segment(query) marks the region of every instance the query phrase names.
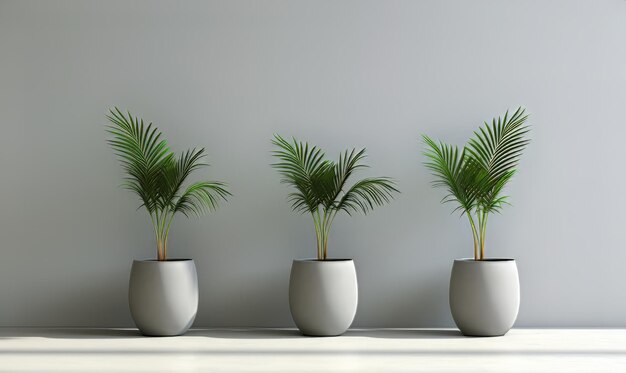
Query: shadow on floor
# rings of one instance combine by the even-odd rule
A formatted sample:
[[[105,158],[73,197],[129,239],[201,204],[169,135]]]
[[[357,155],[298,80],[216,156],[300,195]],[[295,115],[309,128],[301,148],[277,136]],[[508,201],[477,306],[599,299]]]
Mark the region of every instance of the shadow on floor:
[[[211,338],[240,339],[284,339],[317,338],[302,335],[297,329],[260,329],[256,328],[244,329],[237,328],[235,329],[192,329],[185,335],[190,336],[201,336]],[[351,329],[339,338],[354,337],[382,338],[393,339],[439,339],[464,338],[458,330],[426,329]],[[330,338],[338,338],[336,337],[327,337]]]
[[[245,329],[237,328],[227,329],[223,328],[217,329],[205,329],[195,328],[188,331],[185,335],[188,336],[230,339],[287,339],[302,338],[302,334],[296,329],[267,329],[253,328]]]
[[[465,338],[460,331],[452,329],[352,329],[343,334],[347,336],[395,339],[442,339]]]
[[[57,339],[118,339],[141,338],[143,337],[137,329],[100,328],[19,328],[21,329],[0,330],[0,339],[8,339],[30,337],[35,337]]]
[[[140,332],[136,329],[98,328],[44,328],[25,328],[0,331],[0,339],[8,339],[30,337],[36,337],[56,339],[117,339],[150,338],[142,336]],[[317,338],[302,335],[297,329],[287,328],[282,329],[240,328],[232,328],[209,329],[195,328],[189,330],[184,337],[198,337],[232,339],[290,339]],[[438,329],[351,329],[341,336],[327,338],[342,338],[359,337],[393,339],[441,339],[464,338],[458,330]]]

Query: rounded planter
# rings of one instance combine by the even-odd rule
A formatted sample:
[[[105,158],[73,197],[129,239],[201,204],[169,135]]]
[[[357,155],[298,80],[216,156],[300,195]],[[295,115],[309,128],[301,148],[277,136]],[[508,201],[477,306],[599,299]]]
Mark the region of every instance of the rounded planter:
[[[501,336],[507,333],[513,325],[518,314],[520,299],[520,290],[517,266],[514,259],[487,259],[483,260],[465,259],[459,259],[454,261],[451,274],[449,299],[452,316],[457,326],[464,335],[471,336]]]
[[[349,259],[338,259],[318,260],[313,259],[309,260],[294,260],[292,264],[289,288],[289,304],[292,317],[296,325],[303,334],[313,336],[335,336],[343,334],[351,325],[356,312],[358,300],[358,289],[356,272],[353,260]]]
[[[129,284],[129,304],[132,317],[137,327],[142,334],[150,336],[174,336],[184,334],[192,325],[197,312],[198,302],[198,285],[196,268],[193,260],[175,260],[161,261],[151,260],[141,261],[135,260],[132,265]]]

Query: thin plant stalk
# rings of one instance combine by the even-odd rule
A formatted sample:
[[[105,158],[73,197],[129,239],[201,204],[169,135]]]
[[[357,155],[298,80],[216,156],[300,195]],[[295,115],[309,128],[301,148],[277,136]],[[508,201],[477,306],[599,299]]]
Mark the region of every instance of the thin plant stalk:
[[[474,257],[475,260],[479,260],[479,241],[480,241],[478,233],[477,234],[476,226],[472,217],[468,212],[468,216],[472,232],[473,237]]]

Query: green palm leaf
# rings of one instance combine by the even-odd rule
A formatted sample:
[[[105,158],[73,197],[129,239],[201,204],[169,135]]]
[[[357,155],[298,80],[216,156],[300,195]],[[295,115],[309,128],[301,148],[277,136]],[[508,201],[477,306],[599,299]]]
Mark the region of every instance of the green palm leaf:
[[[310,147],[307,143],[297,142],[294,138],[291,143],[276,134],[272,142],[279,149],[272,152],[275,157],[280,161],[271,165],[278,170],[283,177],[281,181],[294,187],[297,191],[288,196],[294,210],[302,212],[314,212],[323,201],[325,196],[323,192],[326,188],[322,181],[329,178],[333,168],[333,163],[324,160],[324,154],[321,149],[314,146]]]
[[[520,107],[509,117],[508,110],[503,118],[493,119],[490,126],[486,121],[479,131],[474,132],[475,137],[469,140],[467,148],[468,155],[469,155],[482,166],[491,180],[495,180],[514,169],[519,162],[520,157],[524,149],[530,141],[524,137],[529,131],[529,127],[524,125],[528,117],[525,113],[524,109]]]
[[[388,178],[368,178],[357,182],[351,187],[347,189],[347,183],[356,170],[367,166],[361,163],[365,156],[365,149],[360,150],[352,149],[341,154],[337,163],[324,159],[324,154],[321,149],[293,139],[290,143],[277,134],[271,142],[278,148],[271,153],[279,160],[271,165],[278,170],[282,177],[281,182],[291,185],[296,190],[289,194],[289,200],[292,204],[293,210],[302,213],[306,212],[311,213],[315,226],[317,239],[318,259],[322,260],[327,258],[327,242],[330,229],[335,216],[340,211],[344,211],[350,214],[355,211],[366,213],[375,207],[390,201],[397,190],[392,179]]]
[[[459,211],[463,214],[469,213],[475,208],[480,188],[477,188],[476,182],[480,177],[480,169],[475,162],[468,162],[465,148],[459,151],[459,147],[433,141],[430,137],[423,135],[423,141],[427,148],[423,153],[427,158],[425,165],[432,172],[436,179],[431,183],[435,187],[443,187],[447,190],[447,194],[442,198],[442,203],[458,203],[453,211]]]
[[[225,188],[225,184],[220,182],[197,182],[192,184],[185,190],[177,201],[173,211],[180,212],[189,217],[191,213],[200,216],[203,214],[217,209],[219,200],[221,199],[225,200],[232,194]]]
[[[390,202],[393,197],[393,192],[398,192],[394,185],[393,179],[383,177],[377,178],[367,178],[359,181],[352,186],[343,196],[337,205],[337,209],[342,210],[351,215],[351,212],[362,211],[365,215],[376,206],[381,206]]]
[[[107,117],[113,125],[107,126],[107,131],[114,136],[108,142],[114,150],[127,174],[123,185],[137,194],[141,199],[143,204],[149,212],[153,212],[157,208],[159,196],[156,191],[162,166],[172,160],[173,156],[166,141],[161,139],[161,134],[151,123],[146,126],[143,119],[134,118],[129,112],[127,117],[116,107]]]
[[[457,204],[456,209],[467,215],[471,225],[474,242],[474,259],[483,259],[488,215],[493,212],[500,212],[503,206],[508,203],[508,197],[502,195],[503,190],[515,173],[520,158],[529,141],[526,137],[530,128],[524,125],[528,117],[520,106],[511,116],[507,111],[503,118],[499,117],[492,120],[491,124],[485,123],[461,150],[454,146],[436,142],[424,135],[423,140],[427,148],[424,153],[427,158],[425,164],[435,178],[432,186],[445,188],[447,192],[441,202],[453,202]]]
[[[170,228],[175,214],[179,212],[187,216],[193,214],[199,216],[217,208],[218,200],[225,200],[230,195],[224,183],[204,181],[193,183],[183,190],[183,186],[193,172],[208,165],[203,162],[205,155],[205,149],[191,149],[184,152],[178,158],[173,154],[163,136],[152,123],[145,125],[143,119],[124,114],[116,108],[106,116],[111,123],[106,129],[113,137],[107,141],[115,151],[126,174],[124,186],[137,194],[148,212],[154,227],[157,243],[157,258],[165,261],[167,257],[167,242]]]
[[[469,140],[467,148],[468,156],[480,165],[483,171],[482,190],[478,207],[484,212],[492,212],[499,211],[507,197],[501,195],[502,190],[515,173],[515,168],[518,164],[523,151],[530,141],[525,137],[529,131],[529,127],[524,125],[528,117],[520,106],[510,117],[507,110],[503,118],[493,118],[491,125],[485,122],[483,127],[475,132],[475,137]]]

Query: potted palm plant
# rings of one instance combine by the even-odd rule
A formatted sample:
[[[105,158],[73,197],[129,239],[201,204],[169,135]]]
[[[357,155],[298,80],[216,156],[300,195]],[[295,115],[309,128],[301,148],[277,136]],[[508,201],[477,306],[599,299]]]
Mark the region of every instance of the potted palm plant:
[[[117,107],[107,115],[110,123],[106,130],[113,136],[108,141],[118,157],[126,176],[123,186],[138,195],[153,225],[156,240],[157,260],[135,260],[132,265],[129,284],[129,303],[132,317],[139,330],[145,335],[167,336],[184,334],[192,324],[196,316],[198,303],[198,288],[196,268],[193,259],[169,259],[168,254],[168,241],[171,225],[177,213],[200,216],[216,208],[219,201],[230,195],[222,182],[196,181],[184,187],[186,181],[193,172],[208,165],[202,162],[206,152],[203,148],[187,150],[178,157],[173,153],[157,128],[130,114],[124,115]]]
[[[516,320],[520,302],[518,273],[515,260],[508,258],[486,258],[485,251],[487,222],[490,214],[501,211],[509,198],[502,194],[504,188],[514,175],[521,155],[530,140],[526,138],[530,128],[524,124],[528,117],[523,108],[518,108],[512,115],[506,114],[481,127],[461,150],[456,146],[435,141],[424,135],[426,167],[431,170],[435,179],[433,186],[446,188],[446,194],[442,201],[456,204],[455,210],[468,217],[473,237],[474,257],[455,260],[452,268],[449,298],[452,316],[456,324],[463,334],[475,336],[497,336],[506,334]]]
[[[365,149],[346,151],[340,155],[338,162],[326,160],[324,152],[320,148],[296,141],[289,142],[276,134],[272,142],[278,149],[272,152],[279,162],[272,164],[282,176],[282,181],[296,190],[288,196],[294,211],[312,216],[315,229],[317,245],[316,259],[293,260],[291,271],[289,289],[289,304],[293,320],[303,334],[314,336],[334,336],[343,334],[351,324],[356,312],[358,300],[358,290],[355,266],[352,259],[328,258],[328,240],[332,224],[337,214],[342,211],[350,215],[355,212],[367,213],[375,207],[390,202],[396,189],[394,181],[387,177],[365,178],[348,187],[348,181],[354,172],[367,166],[361,163],[365,157]]]

